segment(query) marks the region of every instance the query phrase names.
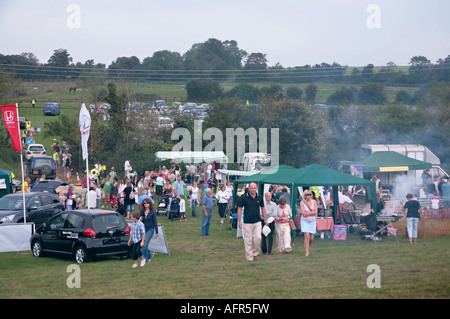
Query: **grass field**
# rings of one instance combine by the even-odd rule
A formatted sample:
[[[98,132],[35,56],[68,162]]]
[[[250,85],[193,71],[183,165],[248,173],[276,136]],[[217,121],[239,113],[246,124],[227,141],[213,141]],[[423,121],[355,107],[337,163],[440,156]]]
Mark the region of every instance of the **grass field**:
[[[189,207],[186,222],[175,221],[171,222],[164,216],[158,216],[158,222],[163,224],[170,254],[156,254],[150,263],[143,268],[131,269],[132,260],[121,260],[115,256],[80,265],[81,273],[81,288],[68,288],[66,282],[71,273],[66,268],[75,262],[70,259],[58,257],[34,258],[29,251],[0,253],[0,298],[61,299],[110,299],[147,298],[158,299],[304,299],[448,299],[450,295],[450,275],[448,262],[450,252],[449,237],[419,238],[417,244],[408,244],[407,239],[401,236],[399,245],[392,236],[378,242],[364,241],[355,233],[349,233],[344,241],[314,239],[309,258],[304,256],[303,237],[295,237],[293,251],[288,254],[261,255],[256,262],[250,263],[245,260],[242,238],[236,238],[236,233],[227,222],[221,226],[217,211],[213,215],[209,237],[200,237],[201,217],[191,218]],[[374,272],[367,267],[374,264],[380,266],[379,288],[368,288],[367,281]]]

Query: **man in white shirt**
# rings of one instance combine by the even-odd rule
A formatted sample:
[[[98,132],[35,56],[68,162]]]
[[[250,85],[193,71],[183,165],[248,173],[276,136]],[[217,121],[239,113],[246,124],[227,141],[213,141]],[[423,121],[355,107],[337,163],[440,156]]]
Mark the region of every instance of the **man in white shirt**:
[[[124,169],[125,177],[126,175],[128,179],[129,178],[132,168],[131,166],[130,159],[125,160]]]
[[[275,229],[275,218],[277,215],[277,205],[271,200],[273,195],[269,192],[266,192],[264,198],[264,206],[266,210],[267,218],[268,222],[271,216],[273,218],[272,222],[268,224],[269,229],[270,227],[271,232],[266,236],[262,233],[261,249],[263,254],[267,254],[271,255],[272,254],[271,250],[273,245],[273,236]],[[264,227],[264,221],[262,220],[262,227]],[[261,217],[262,218],[262,214]]]
[[[97,207],[97,197],[96,186],[94,185],[90,187],[90,188],[87,195],[87,200],[86,204],[87,208],[91,208],[92,209]]]

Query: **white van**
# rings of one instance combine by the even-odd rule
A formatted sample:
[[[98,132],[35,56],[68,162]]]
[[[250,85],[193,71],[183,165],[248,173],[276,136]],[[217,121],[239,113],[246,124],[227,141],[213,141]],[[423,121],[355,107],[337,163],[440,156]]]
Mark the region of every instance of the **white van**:
[[[252,152],[250,153],[246,153],[244,154],[242,162],[240,164],[240,169],[243,171],[247,171],[251,172],[258,171],[262,171],[271,167],[271,158],[269,154],[263,153]]]

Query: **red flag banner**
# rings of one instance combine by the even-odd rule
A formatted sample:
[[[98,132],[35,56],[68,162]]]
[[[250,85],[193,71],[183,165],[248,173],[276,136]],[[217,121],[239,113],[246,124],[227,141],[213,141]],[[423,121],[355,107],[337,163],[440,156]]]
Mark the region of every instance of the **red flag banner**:
[[[2,105],[1,108],[3,118],[5,125],[8,130],[12,140],[14,152],[22,152],[21,142],[21,138],[19,132],[19,126],[17,110],[17,105]]]

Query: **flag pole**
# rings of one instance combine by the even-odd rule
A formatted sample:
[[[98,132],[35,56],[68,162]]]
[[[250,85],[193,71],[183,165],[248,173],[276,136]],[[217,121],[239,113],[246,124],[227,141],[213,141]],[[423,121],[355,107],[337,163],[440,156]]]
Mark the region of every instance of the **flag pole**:
[[[26,216],[26,205],[25,198],[24,179],[24,174],[23,157],[23,153],[21,150],[20,154],[22,179],[22,186],[23,204],[24,223],[25,224],[27,223]],[[18,130],[19,136],[19,140],[21,137],[20,131],[19,114],[18,107],[18,103],[16,103],[17,121]]]
[[[87,201],[88,211],[90,211],[90,201],[89,197],[90,183],[88,161],[88,155],[86,158],[86,168],[87,184],[87,194],[86,192]]]

